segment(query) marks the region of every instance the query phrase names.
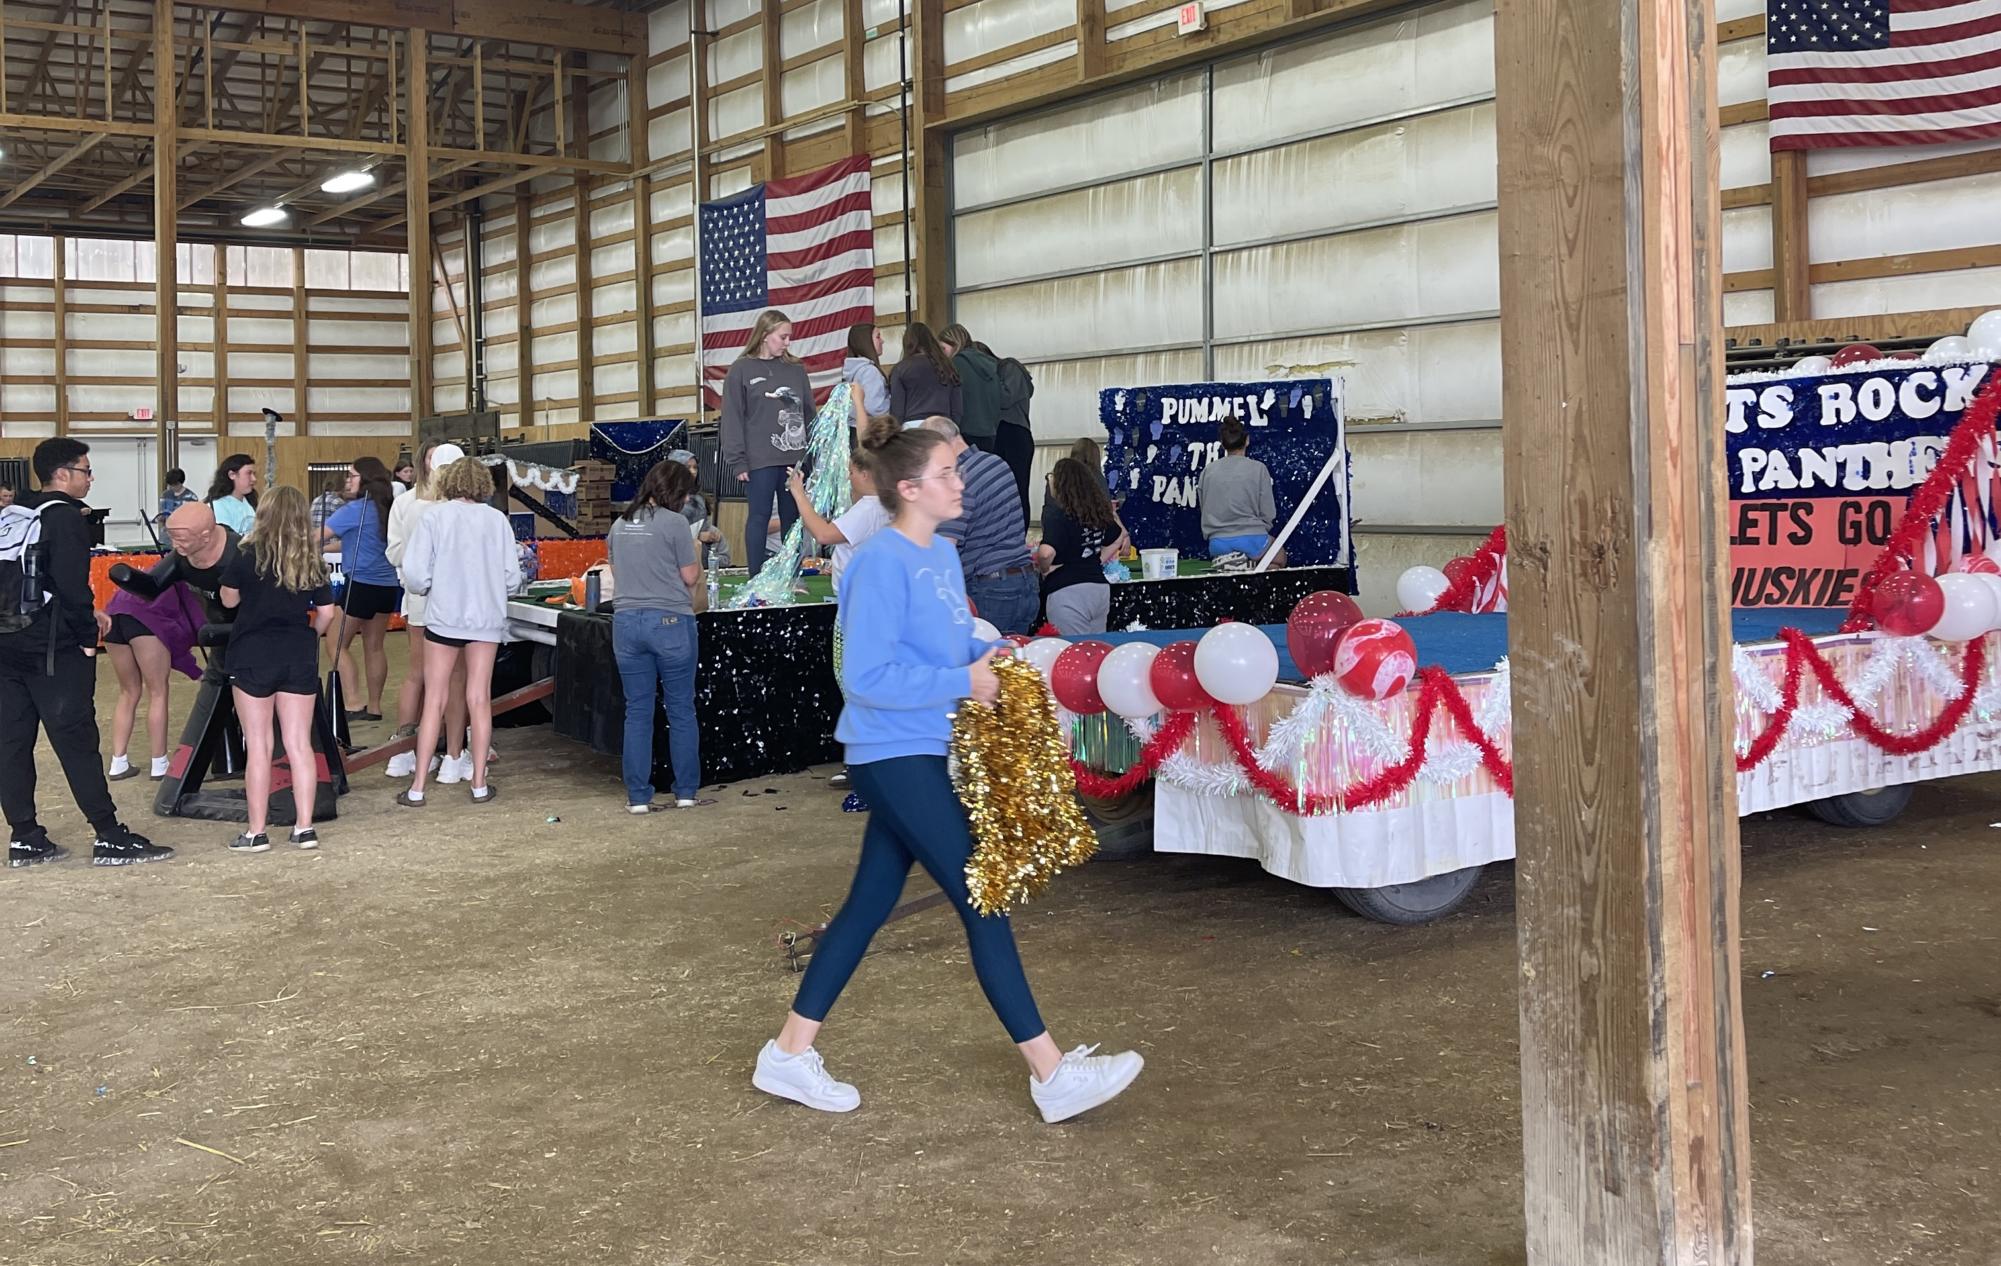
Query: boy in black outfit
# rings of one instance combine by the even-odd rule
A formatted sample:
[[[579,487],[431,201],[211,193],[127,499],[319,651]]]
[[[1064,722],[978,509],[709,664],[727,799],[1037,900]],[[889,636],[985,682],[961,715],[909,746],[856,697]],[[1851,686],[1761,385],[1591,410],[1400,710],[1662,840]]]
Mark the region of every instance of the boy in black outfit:
[[[37,568],[46,600],[25,628],[0,636],[0,804],[12,833],[7,864],[15,868],[58,859],[66,853],[37,821],[35,747],[38,732],[45,729],[78,806],[96,832],[95,865],[124,865],[170,859],[174,850],[155,845],[120,824],[105,778],[94,711],[97,643],[109,620],[95,610],[89,577],[91,539],[82,501],[93,481],[88,446],[70,438],[54,438],[37,446],[31,463],[44,492],[23,504],[42,506]]]

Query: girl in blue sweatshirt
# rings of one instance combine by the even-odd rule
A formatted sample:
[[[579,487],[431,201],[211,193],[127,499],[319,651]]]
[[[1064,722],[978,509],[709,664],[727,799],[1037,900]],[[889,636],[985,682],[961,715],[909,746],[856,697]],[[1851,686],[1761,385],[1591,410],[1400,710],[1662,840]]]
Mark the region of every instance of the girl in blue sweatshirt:
[[[998,695],[993,646],[975,637],[956,548],[935,529],[961,515],[963,489],[954,454],[939,435],[882,417],[871,419],[862,438],[863,458],[892,523],[856,549],[839,582],[839,610],[845,653],[840,678],[846,701],[837,729],[856,788],[872,807],[851,892],[815,948],[790,1015],[758,1055],[752,1084],[763,1091],[825,1111],[848,1112],[859,1106],[859,1091],[829,1075],[812,1043],[832,1006],[901,893],[912,862],[919,863],[950,898],[964,925],[975,971],[986,996],[1031,1068],[1030,1093],[1045,1122],[1066,1120],[1118,1096],[1139,1074],[1144,1061],[1134,1052],[1095,1057],[1093,1045],[1063,1054],[1037,1013],[1006,916],[981,916],[970,902],[964,871],[973,849],[966,813],[949,778],[946,759],[955,707],[991,705]]]

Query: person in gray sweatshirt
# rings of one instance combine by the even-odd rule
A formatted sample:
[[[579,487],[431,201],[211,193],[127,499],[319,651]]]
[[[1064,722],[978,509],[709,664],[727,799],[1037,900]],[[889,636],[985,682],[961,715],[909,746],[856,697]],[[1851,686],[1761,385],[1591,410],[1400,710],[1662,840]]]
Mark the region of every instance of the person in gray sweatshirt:
[[[1249,437],[1244,423],[1230,417],[1221,423],[1217,434],[1225,455],[1203,467],[1198,488],[1201,528],[1212,559],[1239,552],[1255,560],[1269,548],[1276,515],[1273,482],[1267,466],[1247,456]],[[1271,566],[1283,568],[1286,558],[1282,549],[1275,553]]]
[[[869,417],[888,414],[891,400],[889,385],[879,363],[884,344],[881,332],[872,322],[863,322],[851,326],[848,332],[848,353],[843,365],[842,382],[861,386],[863,407]],[[850,421],[851,432],[861,426],[867,419],[857,414]]]
[[[519,555],[508,517],[486,503],[493,490],[492,476],[477,458],[463,457],[435,474],[434,490],[442,502],[419,519],[405,548],[401,576],[410,591],[426,595],[423,709],[415,751],[433,752],[439,739],[453,673],[462,653],[466,664],[465,687],[471,734],[471,798],[475,804],[489,804],[496,796],[486,777],[492,732],[491,679],[499,643],[507,640],[507,600],[523,586]],[[422,807],[429,761],[419,759],[410,789],[396,797],[399,806]]]
[[[745,552],[750,575],[757,575],[767,558],[765,539],[754,527],[769,521],[775,504],[784,532],[798,515],[786,488],[786,471],[807,453],[814,402],[809,376],[803,365],[788,354],[793,328],[785,313],[769,309],[758,317],[744,351],[727,373],[722,391],[721,436],[722,457],[746,492],[748,510]]]

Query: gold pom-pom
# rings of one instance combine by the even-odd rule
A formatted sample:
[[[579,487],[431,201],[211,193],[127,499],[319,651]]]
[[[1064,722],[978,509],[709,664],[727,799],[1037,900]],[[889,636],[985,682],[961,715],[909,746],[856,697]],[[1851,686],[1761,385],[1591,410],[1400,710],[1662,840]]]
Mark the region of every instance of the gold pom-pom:
[[[962,704],[956,713],[952,743],[959,794],[970,819],[975,848],[965,870],[972,903],[983,915],[1001,913],[1038,895],[1061,870],[1082,864],[1097,850],[1097,839],[1077,799],[1069,751],[1042,676],[1033,666],[1011,658],[997,658],[991,663],[1000,683],[998,702],[991,709],[971,703]]]

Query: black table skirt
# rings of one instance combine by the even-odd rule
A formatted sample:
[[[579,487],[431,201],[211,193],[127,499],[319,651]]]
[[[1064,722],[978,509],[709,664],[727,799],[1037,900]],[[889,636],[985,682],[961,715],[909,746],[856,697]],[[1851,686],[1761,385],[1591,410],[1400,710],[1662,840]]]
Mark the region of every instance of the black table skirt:
[[[833,735],[842,702],[832,671],[832,636],[837,608],[832,602],[742,611],[709,612],[697,617],[699,656],[696,697],[704,785],[788,772],[839,761],[841,753]],[[1255,624],[1281,623],[1301,598],[1321,589],[1352,590],[1347,568],[1325,567],[1114,585],[1109,627],[1118,631],[1138,622],[1154,629],[1211,627],[1227,618]],[[612,647],[612,626],[609,614],[562,611],[558,622],[554,722],[557,732],[610,756],[622,753],[625,698]],[[668,786],[669,753],[665,715],[655,710],[655,785]]]

